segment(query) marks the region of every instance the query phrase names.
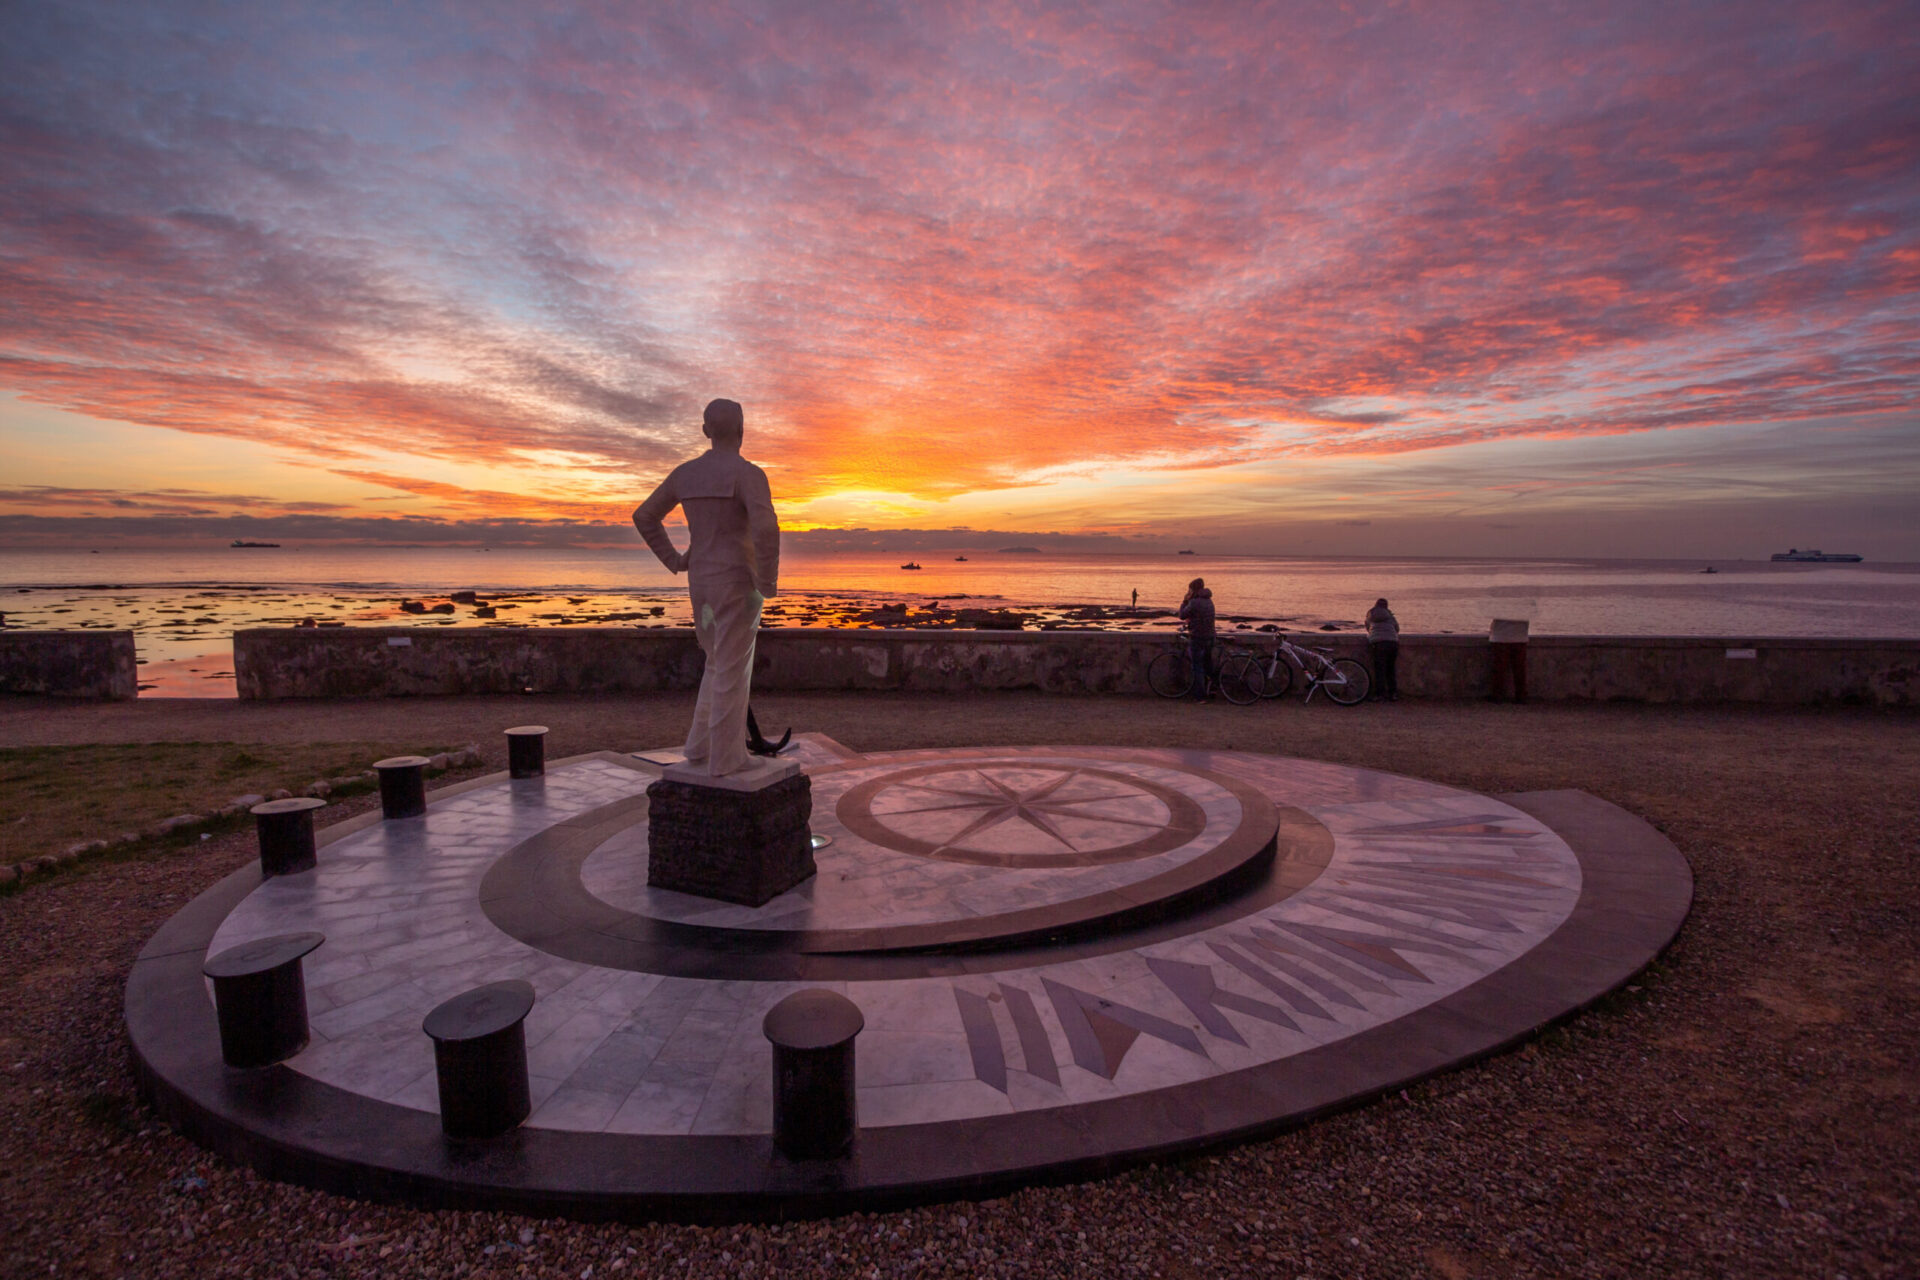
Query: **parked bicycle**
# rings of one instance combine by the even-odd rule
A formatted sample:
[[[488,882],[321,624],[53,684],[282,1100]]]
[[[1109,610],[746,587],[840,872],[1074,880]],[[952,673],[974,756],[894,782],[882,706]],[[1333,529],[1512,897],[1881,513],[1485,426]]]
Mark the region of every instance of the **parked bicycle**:
[[[1216,638],[1211,653],[1215,679],[1209,688],[1216,688],[1228,701],[1238,705],[1249,705],[1258,700],[1258,678],[1257,655],[1247,650],[1228,645]],[[1172,699],[1188,696],[1192,686],[1192,667],[1187,632],[1176,633],[1174,646],[1153,659],[1148,668],[1148,683],[1153,692],[1162,697]]]
[[[1248,655],[1254,670],[1250,673],[1236,671],[1234,683],[1253,687],[1261,697],[1280,698],[1292,688],[1296,664],[1308,683],[1303,702],[1310,702],[1315,691],[1324,691],[1328,699],[1339,705],[1350,706],[1364,701],[1370,691],[1371,677],[1365,665],[1352,658],[1335,658],[1325,651],[1295,645],[1282,634],[1274,650],[1263,659],[1258,655]]]

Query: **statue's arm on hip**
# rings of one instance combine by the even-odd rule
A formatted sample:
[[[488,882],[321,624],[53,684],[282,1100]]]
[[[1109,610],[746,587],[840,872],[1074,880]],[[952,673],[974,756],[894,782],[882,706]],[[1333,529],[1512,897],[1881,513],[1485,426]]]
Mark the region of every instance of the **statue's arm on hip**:
[[[688,558],[675,548],[664,527],[664,519],[679,503],[672,474],[633,512],[633,524],[648,546],[667,569],[674,574],[685,572]]]

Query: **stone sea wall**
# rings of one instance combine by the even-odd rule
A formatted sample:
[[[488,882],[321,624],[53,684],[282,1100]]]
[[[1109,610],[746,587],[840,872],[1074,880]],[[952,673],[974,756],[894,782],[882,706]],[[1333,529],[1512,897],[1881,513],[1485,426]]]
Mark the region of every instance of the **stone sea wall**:
[[[235,674],[242,698],[389,696],[515,692],[642,692],[696,688],[702,661],[690,629],[608,629],[329,628],[240,631],[235,634]],[[1529,647],[1529,693],[1538,700],[1920,707],[1920,640],[1554,636],[1535,638]],[[941,691],[1034,689],[1061,694],[1144,693],[1147,664],[1176,641],[1167,633],[934,631],[773,628],[759,633],[755,685],[766,690],[855,689]],[[1476,698],[1488,693],[1489,649],[1484,637],[1415,635],[1403,637],[1400,664],[1401,691],[1409,697]],[[1314,647],[1365,660],[1365,642],[1358,635],[1306,636]],[[1266,647],[1258,633],[1225,633],[1229,642]]]
[[[0,693],[42,694],[99,699],[133,699],[137,692],[137,669],[133,633],[127,630],[49,631],[0,630]]]

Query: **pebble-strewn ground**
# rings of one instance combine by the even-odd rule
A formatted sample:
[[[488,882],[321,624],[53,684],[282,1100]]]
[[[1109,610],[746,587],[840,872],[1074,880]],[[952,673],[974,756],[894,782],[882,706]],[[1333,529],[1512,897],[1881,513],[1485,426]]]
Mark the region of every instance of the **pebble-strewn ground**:
[[[0,1274],[155,1277],[486,1276],[1703,1276],[1920,1276],[1915,1194],[1920,1172],[1920,734],[1913,715],[1400,703],[1354,709],[1175,705],[1131,699],[770,696],[756,707],[765,726],[822,730],[858,748],[1059,742],[1230,746],[1368,764],[1491,791],[1580,786],[1656,821],[1691,859],[1697,877],[1696,910],[1675,947],[1629,991],[1524,1049],[1300,1131],[1189,1162],[993,1200],[797,1224],[716,1228],[597,1225],[375,1206],[266,1182],[161,1129],[134,1099],[119,1011],[127,964],[156,925],[252,852],[245,833],[213,839],[171,861],[96,863],[0,900]],[[141,703],[102,707],[0,700],[0,741],[477,739],[500,768],[499,728],[536,718],[553,726],[552,753],[670,744],[685,721],[688,699],[495,699],[297,705]]]

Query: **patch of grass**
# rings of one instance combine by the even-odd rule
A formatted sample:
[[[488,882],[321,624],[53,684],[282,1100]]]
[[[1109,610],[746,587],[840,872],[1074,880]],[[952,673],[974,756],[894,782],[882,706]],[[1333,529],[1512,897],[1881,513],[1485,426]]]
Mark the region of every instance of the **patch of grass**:
[[[364,771],[379,759],[398,754],[431,754],[451,748],[444,745],[373,743],[286,744],[154,743],[0,748],[0,866],[55,852],[75,842],[113,837],[179,814],[207,814],[241,794],[267,794],[283,788],[297,793],[313,781]]]

